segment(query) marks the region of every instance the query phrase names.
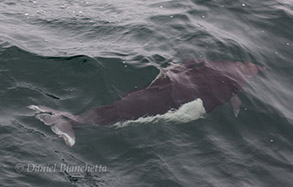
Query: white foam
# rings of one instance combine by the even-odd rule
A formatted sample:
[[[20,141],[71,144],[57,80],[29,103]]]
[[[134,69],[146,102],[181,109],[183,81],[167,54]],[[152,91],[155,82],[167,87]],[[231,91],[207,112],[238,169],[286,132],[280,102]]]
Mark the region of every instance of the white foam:
[[[160,114],[153,116],[142,117],[135,120],[130,120],[123,122],[118,122],[113,125],[116,127],[123,127],[133,123],[140,123],[144,124],[155,123],[161,120],[162,120],[175,123],[186,123],[203,117],[203,116],[206,112],[205,108],[204,108],[202,100],[198,98],[199,99],[186,103],[179,107],[179,109],[175,110],[170,110],[164,114]]]
[[[58,137],[62,137],[67,145],[72,146],[75,144],[75,137],[73,136],[71,136],[65,132],[61,131],[58,127],[54,126],[51,126],[52,131],[56,134],[60,136]]]
[[[44,110],[39,107],[35,105],[31,105],[26,108],[28,108],[37,112],[46,112],[46,110]]]

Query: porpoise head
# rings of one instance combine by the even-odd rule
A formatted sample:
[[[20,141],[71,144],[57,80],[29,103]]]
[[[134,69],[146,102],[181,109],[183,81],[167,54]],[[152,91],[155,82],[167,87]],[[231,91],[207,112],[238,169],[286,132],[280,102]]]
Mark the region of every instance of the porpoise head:
[[[260,73],[260,72],[264,72],[266,69],[265,67],[257,65],[253,63],[249,62],[245,63],[241,62],[236,62],[235,64],[236,68],[240,74],[240,75],[244,76],[245,79],[250,79],[254,77]]]
[[[221,61],[209,61],[201,59],[197,60],[190,60],[183,64],[179,65],[172,65],[165,70],[169,71],[167,73],[172,79],[172,76],[176,77],[175,75],[186,72],[198,73],[198,71],[202,73],[204,75],[210,76],[210,75],[203,72],[210,70],[212,70],[213,71],[215,75],[221,75],[229,77],[233,80],[241,82],[246,82],[247,80],[252,78],[259,74],[261,72],[265,72],[266,68],[255,64],[250,62],[243,62]]]

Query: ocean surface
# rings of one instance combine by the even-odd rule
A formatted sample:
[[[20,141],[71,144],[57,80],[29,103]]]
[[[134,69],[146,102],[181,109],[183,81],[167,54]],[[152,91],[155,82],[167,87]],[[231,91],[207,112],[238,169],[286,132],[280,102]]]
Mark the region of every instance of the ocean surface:
[[[71,186],[152,187],[263,187],[277,186],[288,187],[293,186],[293,14],[293,0],[288,0],[179,0],[155,0],[151,1],[139,0],[106,0],[102,1],[88,0],[20,0],[16,1],[0,0],[0,174],[0,186],[7,187]],[[75,128],[76,144],[72,147],[66,146],[63,140],[53,133],[50,128],[34,117],[34,112],[28,109],[28,105],[43,105],[75,114],[79,114],[94,106],[108,105],[118,100],[129,92],[147,85],[158,75],[160,67],[165,67],[171,62],[178,64],[190,59],[205,59],[213,61],[229,60],[237,62],[250,62],[266,67],[267,71],[246,84],[245,91],[238,94],[243,103],[238,117],[234,117],[230,102],[218,107],[212,112],[199,119],[180,124],[162,120],[142,123],[136,122],[122,126],[90,126]]]

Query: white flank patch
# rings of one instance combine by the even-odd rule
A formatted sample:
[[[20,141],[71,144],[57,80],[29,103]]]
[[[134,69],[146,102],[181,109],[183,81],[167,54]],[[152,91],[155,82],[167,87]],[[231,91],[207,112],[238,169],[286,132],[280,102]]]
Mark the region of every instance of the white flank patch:
[[[161,120],[167,121],[175,123],[185,123],[201,118],[206,113],[202,100],[198,98],[199,99],[186,103],[179,107],[179,109],[175,110],[174,109],[170,110],[164,114],[160,114],[153,116],[151,116],[141,117],[135,120],[130,120],[123,122],[118,122],[113,125],[116,127],[123,127],[133,123],[147,123],[147,124],[151,123],[155,123]]]

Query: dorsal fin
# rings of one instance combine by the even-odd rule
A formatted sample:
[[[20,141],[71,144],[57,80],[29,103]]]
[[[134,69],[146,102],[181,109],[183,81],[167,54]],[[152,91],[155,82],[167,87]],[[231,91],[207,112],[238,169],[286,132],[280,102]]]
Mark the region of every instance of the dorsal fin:
[[[161,70],[159,74],[157,76],[150,84],[147,88],[147,89],[154,88],[159,88],[159,89],[164,87],[166,87],[164,86],[169,85],[165,83],[171,82],[169,76],[168,78],[167,74],[165,74],[164,70]]]

